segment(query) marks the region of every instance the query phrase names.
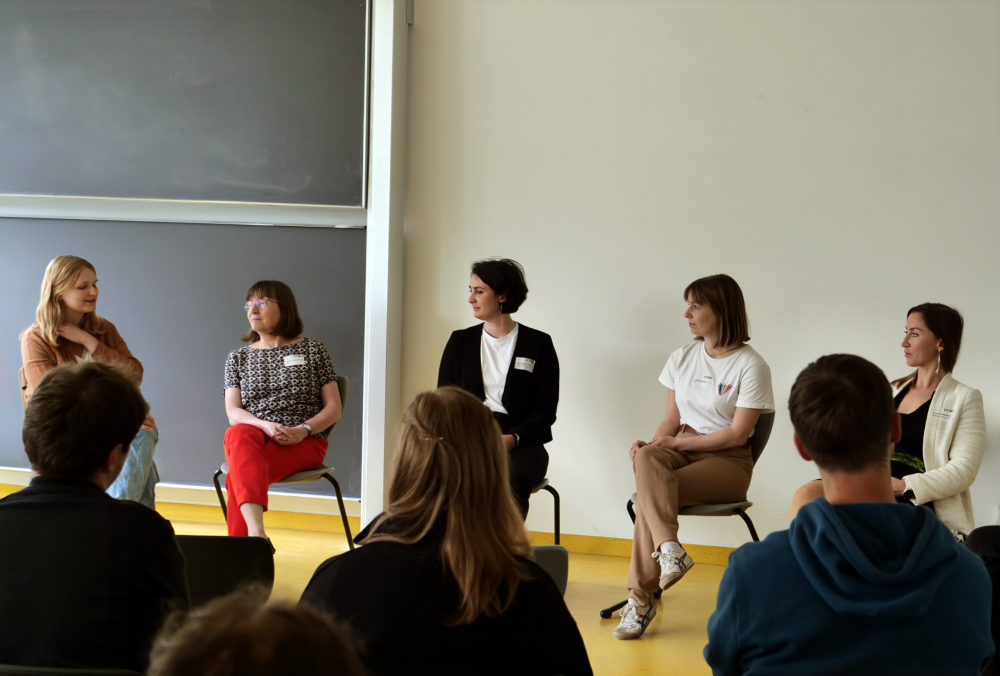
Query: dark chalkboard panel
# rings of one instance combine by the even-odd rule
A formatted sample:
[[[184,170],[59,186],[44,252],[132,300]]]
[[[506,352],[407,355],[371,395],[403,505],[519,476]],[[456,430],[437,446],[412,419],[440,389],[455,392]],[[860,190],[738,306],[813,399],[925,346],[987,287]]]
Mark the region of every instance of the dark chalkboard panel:
[[[0,0],[0,194],[52,195],[344,206],[363,206],[365,180],[368,23],[368,0]]]
[[[80,255],[95,265],[99,280],[98,314],[112,320],[145,370],[142,389],[161,432],[156,458],[162,482],[211,485],[211,475],[223,460],[222,438],[228,425],[224,407],[223,371],[227,354],[238,346],[248,326],[242,306],[246,290],[258,279],[280,279],[292,286],[306,327],[304,335],[325,342],[337,371],[350,377],[351,389],[344,416],[331,435],[326,461],[333,466],[346,497],[360,496],[364,371],[365,231],[324,228],[257,227],[253,226],[0,219],[0,285],[3,289],[0,314],[0,466],[28,467],[21,439],[22,410],[16,375],[21,365],[19,334],[34,321],[42,276],[47,262],[60,254]],[[326,481],[281,486],[281,492],[334,493]]]

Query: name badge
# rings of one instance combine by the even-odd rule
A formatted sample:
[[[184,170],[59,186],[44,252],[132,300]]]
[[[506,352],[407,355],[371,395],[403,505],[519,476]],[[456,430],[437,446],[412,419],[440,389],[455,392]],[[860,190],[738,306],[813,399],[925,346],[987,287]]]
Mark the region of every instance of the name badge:
[[[306,365],[306,358],[302,355],[288,355],[284,357],[284,364],[286,367],[302,365]]]
[[[952,418],[954,411],[953,409],[942,408],[941,410],[931,412],[932,417],[936,419],[946,420],[950,420]]]
[[[520,357],[515,359],[515,363],[514,368],[520,370],[525,370],[532,373],[535,365],[535,360],[528,358]]]

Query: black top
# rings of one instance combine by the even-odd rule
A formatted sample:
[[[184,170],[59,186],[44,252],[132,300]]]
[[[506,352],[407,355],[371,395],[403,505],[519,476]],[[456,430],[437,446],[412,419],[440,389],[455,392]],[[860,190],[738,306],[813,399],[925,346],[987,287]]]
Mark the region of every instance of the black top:
[[[932,397],[918,408],[909,414],[901,414],[901,422],[902,432],[900,441],[896,443],[891,462],[891,473],[894,478],[901,479],[905,476],[924,472],[923,446],[924,434]],[[911,387],[907,385],[895,396],[895,405],[897,409]]]
[[[170,523],[155,512],[136,502],[115,500],[89,481],[35,477],[29,486],[0,500],[0,664],[76,668],[122,668],[145,671],[152,640],[172,606],[188,607],[188,592],[184,562]]]
[[[329,559],[320,565],[303,594],[302,601],[333,614],[337,620],[350,624],[354,636],[361,644],[361,657],[371,674],[405,674],[590,675],[592,671],[582,637],[553,580],[535,562],[525,561],[531,579],[520,582],[513,603],[503,615],[494,619],[482,616],[469,625],[447,626],[459,605],[459,588],[450,574],[446,573],[440,551],[442,537],[438,528],[414,545],[380,541]]]
[[[521,446],[542,445],[552,440],[551,426],[555,422],[559,393],[559,364],[551,337],[547,334],[519,324],[519,332],[506,379],[501,403],[508,412],[510,426],[507,433],[519,435]],[[453,332],[444,350],[439,368],[438,387],[454,385],[466,390],[485,402],[485,392],[482,373],[481,350],[483,323],[466,329]],[[534,360],[533,371],[514,368],[515,360],[522,357]]]

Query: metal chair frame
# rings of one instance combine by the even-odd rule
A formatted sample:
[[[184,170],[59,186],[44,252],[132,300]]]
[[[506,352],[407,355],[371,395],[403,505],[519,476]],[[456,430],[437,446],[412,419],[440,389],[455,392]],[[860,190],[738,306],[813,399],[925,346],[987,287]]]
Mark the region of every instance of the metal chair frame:
[[[697,505],[681,508],[678,515],[703,516],[738,516],[744,521],[754,542],[759,542],[759,537],[751,520],[745,510],[751,507],[753,503],[746,500],[736,503]],[[762,454],[770,436],[774,421],[775,412],[760,414],[749,441],[754,465]],[[600,611],[600,616],[605,619],[610,618],[614,612],[623,607],[627,603],[627,599]],[[634,505],[636,501],[636,494],[634,492],[625,507],[634,525],[635,519]],[[658,588],[654,593],[654,598],[659,599],[663,590]]]
[[[560,497],[557,491],[550,484],[548,478],[544,478],[541,483],[535,486],[530,493],[534,494],[542,490],[549,492],[553,496],[554,518],[554,545],[560,545]]]
[[[299,483],[315,481],[325,478],[330,482],[335,491],[345,533],[350,549],[355,548],[340,486],[333,474],[334,467],[321,466],[321,467],[292,474],[279,480],[272,485],[287,483]],[[220,481],[221,476],[228,474],[228,463],[224,462],[213,476],[213,481],[224,518],[228,518],[226,501]],[[349,393],[349,378],[338,374],[338,390],[340,394],[342,409],[346,406]],[[326,430],[329,434],[337,424],[335,423]]]

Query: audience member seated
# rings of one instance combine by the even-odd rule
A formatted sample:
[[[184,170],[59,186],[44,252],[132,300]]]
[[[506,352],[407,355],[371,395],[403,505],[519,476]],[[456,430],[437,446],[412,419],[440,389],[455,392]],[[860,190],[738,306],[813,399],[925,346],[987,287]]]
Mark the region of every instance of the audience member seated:
[[[149,413],[131,372],[114,365],[90,362],[53,368],[41,378],[26,408],[22,436],[35,476],[27,487],[0,500],[0,617],[4,618],[0,639],[0,663],[28,666],[78,668],[118,668],[145,671],[152,640],[170,610],[189,605],[184,563],[170,523],[140,503],[114,499],[105,492],[119,474],[128,457],[130,445]]]
[[[908,366],[917,371],[892,383],[896,410],[901,416],[902,436],[896,445],[891,464],[893,490],[898,502],[929,506],[961,541],[975,528],[970,488],[976,478],[986,446],[986,429],[982,397],[979,391],[957,381],[952,375],[960,351],[964,322],[961,314],[951,307],[936,303],[926,303],[910,309],[906,323],[906,336],[901,345]],[[794,518],[801,505],[823,495],[823,485],[819,480],[803,485],[794,495],[789,517]]]
[[[23,369],[27,386],[24,396],[29,400],[42,376],[60,364],[89,360],[119,365],[129,370],[140,384],[144,370],[140,361],[134,356],[114,325],[96,314],[99,293],[96,272],[92,263],[75,256],[58,256],[46,266],[41,288],[41,297],[36,314],[36,322],[20,335]],[[155,486],[159,479],[154,457],[159,435],[154,418],[147,416],[133,442],[124,469],[107,491],[112,497],[139,502],[155,510]]]
[[[229,466],[226,482],[229,505],[227,517],[229,535],[265,537],[263,513],[267,508],[269,485],[291,474],[322,466],[326,454],[328,428],[340,419],[342,411],[336,372],[323,342],[301,336],[303,325],[292,290],[281,281],[259,281],[248,290],[244,307],[251,328],[241,339],[249,344],[230,353],[225,366],[225,405],[230,424],[224,439],[225,456]]]
[[[989,574],[992,584],[992,605],[991,632],[995,647],[1000,644],[1000,525],[990,525],[974,529],[966,541],[967,548],[981,557]],[[994,659],[983,673],[983,676],[1000,676],[1000,659]]]
[[[501,429],[504,444],[508,452],[511,488],[523,517],[527,516],[531,491],[545,478],[549,460],[544,444],[552,441],[552,426],[555,421],[559,395],[559,363],[551,337],[547,334],[514,321],[510,314],[517,312],[527,297],[528,291],[521,264],[509,259],[489,259],[475,262],[472,267],[467,301],[480,324],[453,332],[445,348],[439,367],[438,387],[456,385],[473,394],[491,410]]]
[[[148,676],[363,676],[365,671],[356,653],[340,630],[327,615],[309,606],[283,602],[265,603],[266,596],[250,591],[216,599],[188,613],[176,613],[168,618],[153,647]]]
[[[982,560],[959,543],[929,508],[897,504],[891,485],[890,454],[902,431],[888,381],[875,365],[853,355],[830,355],[811,363],[798,377],[791,390],[789,408],[794,430],[793,442],[803,459],[816,461],[826,495],[803,506],[788,530],[770,534],[763,542],[747,544],[732,553],[719,590],[718,605],[709,622],[705,657],[715,674],[839,674],[978,675],[994,654],[990,631],[990,581]]]
[[[753,460],[749,441],[760,414],[774,409],[770,369],[759,353],[749,346],[749,323],[742,291],[734,279],[722,274],[694,280],[683,293],[688,305],[684,317],[696,342],[672,352],[658,380],[668,389],[665,414],[649,441],[637,440],[630,449],[637,495],[631,562],[628,577],[629,600],[620,613],[623,618],[612,634],[619,640],[639,639],[657,612],[653,597],[656,588],[666,589],[678,582],[695,563],[678,541],[678,514],[681,507],[709,503],[731,503],[745,500],[753,471]]]
[[[394,475],[389,491],[389,507],[359,537],[365,546],[326,561],[317,569],[301,600],[332,613],[336,619],[349,624],[362,644],[362,659],[372,674],[561,674],[567,676],[592,673],[583,640],[553,580],[529,558],[531,551],[518,508],[509,488],[507,453],[491,411],[476,397],[459,388],[447,387],[418,395],[406,412],[396,443]]]

